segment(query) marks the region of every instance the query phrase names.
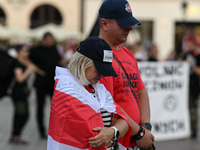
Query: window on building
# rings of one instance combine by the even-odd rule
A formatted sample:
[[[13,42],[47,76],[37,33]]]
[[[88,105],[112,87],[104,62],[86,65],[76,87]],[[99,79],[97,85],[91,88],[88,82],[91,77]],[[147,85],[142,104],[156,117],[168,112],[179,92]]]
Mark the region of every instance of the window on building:
[[[62,17],[59,11],[59,9],[58,11],[55,7],[48,5],[44,5],[37,7],[33,12],[31,16],[31,28],[36,28],[36,27],[50,23],[54,23],[58,25],[60,25],[62,22]]]
[[[133,39],[137,41],[134,42],[142,42],[142,44],[144,48],[144,49],[148,50],[151,45],[153,41],[153,21],[144,20],[142,21],[140,20],[142,24],[143,25],[137,25],[133,26],[132,30],[129,35],[130,37],[131,35]]]
[[[183,41],[184,37],[192,35],[197,36],[199,39],[200,37],[200,22],[176,22],[175,25],[175,46],[176,54],[179,55],[180,53],[184,51],[184,45]]]
[[[149,20],[141,20],[139,21],[143,24],[141,25],[136,25],[132,27],[132,31],[129,34],[127,40],[124,44],[124,46],[128,48],[135,56],[136,59],[144,61],[148,59],[148,56],[149,50],[151,47],[154,41],[153,40],[153,21]]]
[[[0,6],[0,22],[3,26],[4,24],[5,26],[6,18],[5,14],[2,8]]]

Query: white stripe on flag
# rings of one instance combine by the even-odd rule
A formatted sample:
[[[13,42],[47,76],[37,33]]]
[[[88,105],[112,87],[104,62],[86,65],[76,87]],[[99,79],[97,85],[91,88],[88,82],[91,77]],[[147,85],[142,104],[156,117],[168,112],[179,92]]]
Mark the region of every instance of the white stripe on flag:
[[[48,139],[47,143],[48,141],[47,146],[47,150],[89,150],[87,149],[82,149],[70,146],[70,145],[63,144],[56,141],[50,136],[48,134]]]
[[[119,150],[126,150],[128,149],[121,144],[119,143],[118,142],[119,146]]]

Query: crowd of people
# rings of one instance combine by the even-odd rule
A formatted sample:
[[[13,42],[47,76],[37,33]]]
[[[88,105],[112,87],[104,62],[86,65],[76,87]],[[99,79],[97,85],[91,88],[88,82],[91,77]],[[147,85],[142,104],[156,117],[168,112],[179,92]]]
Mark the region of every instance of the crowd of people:
[[[125,0],[105,0],[102,4],[99,10],[100,24],[100,30],[99,35],[90,37],[80,42],[74,37],[70,38],[66,43],[55,44],[53,35],[49,32],[45,33],[39,45],[24,44],[13,47],[16,53],[14,53],[8,50],[7,54],[11,54],[13,62],[10,67],[13,71],[13,77],[9,83],[8,90],[13,102],[14,110],[12,125],[12,129],[9,142],[15,144],[27,145],[30,143],[21,137],[24,126],[27,122],[29,114],[28,101],[27,101],[30,91],[27,81],[30,74],[34,73],[35,75],[33,86],[36,94],[36,110],[38,133],[41,139],[48,139],[47,149],[51,150],[55,149],[59,150],[66,149],[83,149],[126,150],[134,150],[139,148],[149,150],[155,149],[153,143],[155,140],[151,132],[150,113],[150,109],[148,93],[141,79],[137,61],[159,61],[158,55],[159,49],[157,43],[152,43],[148,50],[144,51],[141,40],[128,46],[122,46],[126,41],[129,33],[133,26],[141,24],[132,14],[130,4]],[[182,54],[176,56],[173,50],[165,61],[180,60],[187,60],[190,66],[190,81],[189,102],[191,117],[192,137],[197,138],[197,111],[200,86],[199,87],[200,64],[199,41],[195,36],[190,36],[185,39],[186,47]],[[48,131],[44,122],[44,109],[46,96],[51,96],[51,110]],[[116,92],[120,89],[128,90],[130,94],[120,93]],[[135,79],[131,78],[126,74],[135,74]],[[125,81],[128,85],[124,86]],[[123,74],[127,75],[124,78]]]

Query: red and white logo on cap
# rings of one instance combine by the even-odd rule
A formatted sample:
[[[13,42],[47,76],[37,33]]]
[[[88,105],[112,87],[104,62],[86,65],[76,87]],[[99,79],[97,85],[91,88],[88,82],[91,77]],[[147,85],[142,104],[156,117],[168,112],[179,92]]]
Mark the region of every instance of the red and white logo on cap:
[[[125,10],[128,12],[132,12],[131,9],[130,5],[129,4],[128,2],[125,6]]]

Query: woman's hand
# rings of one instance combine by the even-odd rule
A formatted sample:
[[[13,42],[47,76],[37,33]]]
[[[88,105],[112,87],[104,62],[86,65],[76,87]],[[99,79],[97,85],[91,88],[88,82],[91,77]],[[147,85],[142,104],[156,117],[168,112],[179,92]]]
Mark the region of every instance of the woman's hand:
[[[98,148],[108,144],[110,144],[111,139],[114,137],[114,132],[115,132],[113,128],[107,128],[99,127],[95,127],[97,128],[93,128],[94,133],[95,132],[99,132],[99,134],[94,137],[89,138],[89,143],[91,147]]]

